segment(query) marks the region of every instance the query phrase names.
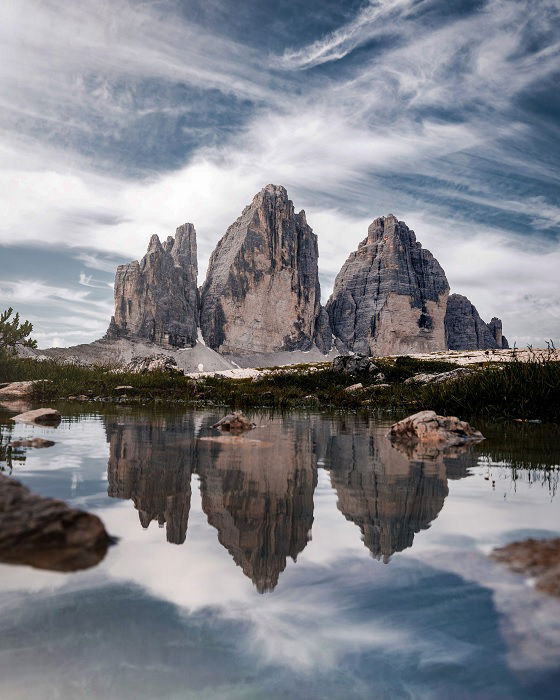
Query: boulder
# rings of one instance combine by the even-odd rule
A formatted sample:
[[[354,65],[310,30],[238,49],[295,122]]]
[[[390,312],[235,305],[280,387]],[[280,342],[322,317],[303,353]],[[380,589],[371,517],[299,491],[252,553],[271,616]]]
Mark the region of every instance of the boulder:
[[[114,289],[115,312],[106,335],[108,339],[128,338],[132,339],[139,338],[164,346],[180,348],[194,346],[197,340],[198,312],[197,263],[196,233],[193,224],[187,223],[177,228],[174,239],[171,235],[162,243],[157,235],[152,236],[146,254],[140,262],[136,261],[117,267]]]
[[[338,356],[331,362],[331,370],[342,372],[351,375],[357,375],[366,374],[370,375],[374,374],[378,374],[380,370],[371,357],[357,354],[352,355],[342,355]]]
[[[38,408],[40,409],[31,410],[17,415],[11,418],[12,421],[23,423],[47,425],[55,427],[61,422],[61,415],[56,409],[46,408]]]
[[[317,237],[307,223],[304,210],[296,213],[285,188],[271,184],[263,188],[226,232],[211,255],[207,277],[201,291],[200,325],[205,343],[215,351],[237,356],[285,351],[310,350],[316,344],[323,353],[330,351],[332,338],[328,317],[320,303],[320,287],[318,273],[318,252]]]
[[[438,416],[435,411],[425,410],[408,417],[391,426],[389,436],[392,441],[404,443],[443,446],[455,446],[478,442],[485,438],[481,433],[466,422],[454,417]]]
[[[53,383],[48,380],[33,380],[31,381],[24,381],[7,383],[0,386],[0,399],[5,398],[27,398],[33,395],[34,392],[43,384],[48,384]]]
[[[406,354],[412,352],[442,351],[446,349],[444,322],[449,288],[445,273],[435,258],[416,241],[415,233],[393,215],[389,215],[375,219],[368,229],[368,235],[350,255],[336,278],[332,294],[326,306],[334,335],[350,350],[368,355]]]
[[[33,493],[16,480],[0,475],[0,563],[23,564],[42,569],[61,571],[70,571],[88,568],[97,564],[102,560],[111,541],[101,521],[97,516],[70,507],[61,501],[50,498],[45,498]]]
[[[464,367],[458,367],[459,368],[450,371],[439,373],[423,373],[417,374],[405,380],[403,384],[417,384],[442,383],[455,380],[476,372],[476,369]]]
[[[177,366],[177,361],[172,357],[162,354],[154,354],[145,357],[139,356],[133,357],[131,361],[124,366],[123,371],[132,373],[143,374],[154,371],[172,373],[181,371]]]
[[[234,433],[240,433],[255,428],[256,426],[253,422],[249,421],[241,412],[234,412],[225,416],[211,427],[224,431],[228,431]]]

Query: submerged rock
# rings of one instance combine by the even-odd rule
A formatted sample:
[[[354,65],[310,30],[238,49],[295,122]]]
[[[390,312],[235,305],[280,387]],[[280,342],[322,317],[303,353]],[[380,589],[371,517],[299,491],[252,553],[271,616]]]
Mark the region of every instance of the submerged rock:
[[[38,437],[30,439],[16,440],[9,443],[9,447],[29,447],[37,449],[50,447],[55,445],[56,443],[53,441]]]
[[[502,547],[494,549],[490,556],[495,560],[506,564],[514,571],[527,574],[535,579],[535,589],[560,597],[560,538],[556,538],[547,540],[543,539],[539,540],[530,538],[524,541],[514,542]]]
[[[31,410],[17,415],[11,418],[12,421],[17,422],[33,424],[42,424],[52,426],[57,426],[61,421],[61,415],[56,409],[46,408],[38,408],[40,409]]]
[[[71,571],[88,568],[97,564],[103,559],[111,540],[99,518],[92,514],[72,508],[61,501],[50,498],[44,498],[32,492],[16,480],[0,475],[0,562],[4,563],[29,565],[37,568],[61,571]]]
[[[223,417],[223,418],[211,427],[234,433],[239,433],[256,428],[255,424],[249,420],[239,412],[234,412]]]
[[[350,255],[336,278],[333,292],[326,306],[334,335],[350,350],[370,355],[383,355],[446,350],[444,323],[449,288],[445,273],[435,258],[417,242],[414,232],[392,214],[374,220],[368,230],[368,235]]]
[[[435,411],[428,410],[419,412],[400,421],[391,426],[389,436],[392,441],[411,444],[420,443],[428,445],[457,446],[480,441],[485,438],[481,433],[466,422],[454,417],[438,416]]]

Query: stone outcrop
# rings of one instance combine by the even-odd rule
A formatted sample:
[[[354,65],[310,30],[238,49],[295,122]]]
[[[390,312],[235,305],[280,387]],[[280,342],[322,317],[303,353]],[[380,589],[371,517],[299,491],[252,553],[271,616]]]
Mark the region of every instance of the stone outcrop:
[[[115,280],[114,296],[115,300],[115,312],[107,332],[107,338],[141,338],[164,346],[181,348],[194,346],[197,339],[198,313],[197,266],[196,232],[193,225],[188,223],[177,228],[175,238],[170,235],[162,245],[157,235],[152,236],[146,254],[140,262],[136,261],[118,267]]]
[[[435,258],[417,242],[414,232],[392,214],[374,220],[369,228],[367,237],[348,258],[336,278],[333,293],[326,306],[334,335],[350,350],[368,355],[379,355],[446,350],[444,323],[449,288],[445,273]]]
[[[317,237],[307,223],[304,210],[297,213],[283,186],[267,185],[229,228],[211,256],[206,280],[201,291],[200,325],[205,342],[209,347],[222,353],[237,355],[274,352],[286,350],[308,350],[316,343],[324,353],[331,347],[331,332],[325,310],[321,308],[317,261],[318,257]]]
[[[60,571],[73,571],[94,566],[102,560],[111,541],[100,519],[95,515],[70,507],[60,500],[45,498],[33,493],[19,482],[0,474],[0,562],[4,563],[29,565],[36,568]]]
[[[445,326],[446,340],[448,349],[453,350],[500,349],[509,347],[507,340],[502,333],[502,323],[500,319],[494,318],[487,325],[481,318],[477,310],[467,297],[459,294],[450,294],[448,301],[445,319]]]

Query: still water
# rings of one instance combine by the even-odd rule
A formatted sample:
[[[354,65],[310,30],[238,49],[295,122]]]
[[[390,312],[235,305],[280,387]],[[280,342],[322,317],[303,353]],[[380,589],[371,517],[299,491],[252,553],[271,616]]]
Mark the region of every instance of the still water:
[[[389,421],[351,415],[326,416],[303,413],[252,416],[259,428],[231,442],[210,428],[221,412],[141,412],[124,409],[117,412],[72,414],[56,429],[7,425],[8,411],[0,414],[3,440],[40,435],[57,441],[54,448],[18,451],[11,473],[35,491],[96,512],[119,541],[97,567],[76,573],[55,573],[18,566],[0,565],[0,697],[4,699],[110,699],[443,698],[557,698],[560,681],[560,601],[534,591],[524,579],[487,558],[492,547],[529,536],[560,535],[560,498],[556,494],[560,448],[559,432],[539,425],[478,425],[489,438],[471,451],[447,456],[407,455],[392,447],[385,436]]]

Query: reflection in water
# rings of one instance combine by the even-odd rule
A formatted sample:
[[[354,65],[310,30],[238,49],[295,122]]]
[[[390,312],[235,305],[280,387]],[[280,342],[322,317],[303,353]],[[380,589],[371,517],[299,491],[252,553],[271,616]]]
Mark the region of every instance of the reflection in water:
[[[331,482],[338,495],[338,509],[361,529],[364,543],[375,558],[388,562],[391,555],[412,546],[415,533],[427,528],[441,510],[448,492],[447,478],[459,478],[468,474],[467,467],[474,464],[472,453],[458,454],[456,450],[449,459],[436,451],[431,455],[409,455],[393,446],[384,434],[372,426],[365,432],[357,432],[351,422],[346,421],[333,424],[327,446],[327,460],[331,468]]]
[[[131,499],[138,511],[141,524],[146,529],[154,519],[161,526],[166,525],[167,540],[171,543],[182,544],[186,537],[191,497],[191,477],[195,464],[194,424],[191,416],[181,421],[135,417],[110,418],[106,423],[106,429],[110,442],[110,454],[108,466],[108,495],[115,498]]]
[[[219,541],[229,552],[236,563],[254,583],[260,592],[274,589],[289,556],[295,561],[297,556],[306,546],[313,521],[313,495],[317,479],[310,430],[299,424],[293,432],[287,432],[279,421],[271,425],[262,447],[248,443],[245,447],[242,439],[228,447],[212,442],[204,442],[200,445],[198,469],[201,479],[202,507],[208,518],[208,522],[218,530]]]
[[[309,418],[306,422],[271,418],[266,426],[246,439],[242,437],[225,441],[213,438],[210,426],[215,416],[208,416],[200,437],[195,437],[194,416],[149,419],[140,417],[105,419],[110,446],[108,473],[110,497],[132,498],[144,528],[154,519],[162,526],[166,523],[168,541],[179,544],[185,542],[190,506],[192,473],[199,474],[203,510],[209,522],[218,532],[218,539],[260,592],[274,589],[289,556],[295,561],[308,542],[313,521],[313,496],[317,481],[317,460],[328,469],[341,513],[361,530],[364,543],[374,556],[387,562],[392,554],[412,546],[415,533],[427,528],[441,510],[448,492],[447,478],[462,478],[475,462],[471,451],[446,457],[440,454],[408,456],[391,445],[379,423],[348,416],[330,421]]]

